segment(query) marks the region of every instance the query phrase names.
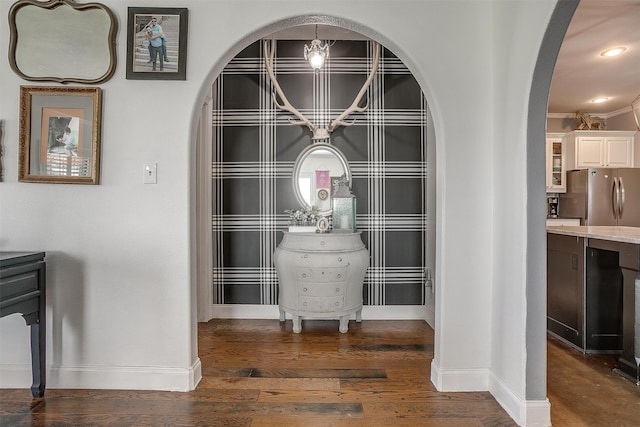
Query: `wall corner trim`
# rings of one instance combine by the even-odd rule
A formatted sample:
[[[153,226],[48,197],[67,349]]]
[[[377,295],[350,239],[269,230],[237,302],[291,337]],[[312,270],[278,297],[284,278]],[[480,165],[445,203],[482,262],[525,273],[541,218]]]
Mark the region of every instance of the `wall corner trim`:
[[[551,426],[550,407],[550,403],[548,399],[538,400],[524,400],[519,396],[503,381],[491,371],[489,375],[489,391],[506,412],[511,416],[518,425],[523,426],[528,426],[544,427]]]

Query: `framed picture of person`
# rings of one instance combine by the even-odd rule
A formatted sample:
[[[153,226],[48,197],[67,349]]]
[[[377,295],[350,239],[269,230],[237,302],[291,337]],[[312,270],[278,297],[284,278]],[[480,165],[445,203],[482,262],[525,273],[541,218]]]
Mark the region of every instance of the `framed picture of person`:
[[[19,181],[40,183],[99,184],[101,123],[102,108],[101,103],[101,89],[96,87],[70,87],[20,86]]]
[[[127,55],[126,78],[133,80],[186,80],[188,25],[188,8],[160,8],[128,7],[127,36]]]

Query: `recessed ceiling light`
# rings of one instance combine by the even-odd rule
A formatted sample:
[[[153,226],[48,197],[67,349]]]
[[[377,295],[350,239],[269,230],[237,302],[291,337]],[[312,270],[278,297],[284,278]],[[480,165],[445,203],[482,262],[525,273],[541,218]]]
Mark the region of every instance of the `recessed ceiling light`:
[[[615,48],[609,49],[602,52],[601,55],[602,56],[610,57],[619,55],[619,54],[623,53],[626,49],[625,47],[617,47]]]
[[[596,98],[590,101],[593,103],[601,103],[605,102],[610,98],[604,97],[598,97],[600,98]]]

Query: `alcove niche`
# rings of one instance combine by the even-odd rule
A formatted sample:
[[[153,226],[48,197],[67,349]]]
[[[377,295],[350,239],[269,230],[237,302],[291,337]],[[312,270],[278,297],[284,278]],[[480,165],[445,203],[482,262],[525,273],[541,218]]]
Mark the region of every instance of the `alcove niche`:
[[[210,106],[211,134],[207,137],[211,171],[205,171],[203,176],[211,176],[210,188],[206,194],[209,198],[211,229],[204,230],[210,239],[210,279],[200,280],[199,299],[206,298],[207,304],[199,303],[198,319],[203,322],[215,317],[256,318],[278,318],[278,281],[271,258],[289,218],[285,210],[299,208],[291,183],[291,175],[297,155],[312,143],[312,132],[305,126],[291,125],[289,119],[294,115],[278,110],[270,96],[274,88],[264,68],[264,41],[275,44],[274,68],[278,83],[292,105],[318,126],[325,126],[352,103],[371,70],[372,41],[357,33],[338,27],[318,26],[318,37],[330,43],[330,57],[321,70],[314,72],[303,57],[304,46],[315,36],[315,24],[287,29],[251,43],[229,62],[212,85]],[[352,189],[357,198],[357,226],[370,253],[371,262],[364,283],[364,318],[425,318],[425,307],[433,314],[433,289],[424,286],[432,275],[435,261],[435,135],[428,105],[419,85],[405,64],[389,50],[382,47],[379,68],[360,105],[368,104],[367,111],[350,114],[353,125],[340,127],[331,134],[330,143],[345,154],[352,172]]]

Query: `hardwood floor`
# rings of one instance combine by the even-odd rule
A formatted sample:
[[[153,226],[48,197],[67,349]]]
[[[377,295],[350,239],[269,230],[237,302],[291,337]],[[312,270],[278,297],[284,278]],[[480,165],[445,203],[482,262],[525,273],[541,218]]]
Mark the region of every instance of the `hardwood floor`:
[[[337,321],[304,321],[302,334],[293,334],[291,321],[281,323],[276,320],[215,320],[199,325],[199,350],[203,368],[203,378],[196,390],[188,393],[144,391],[47,389],[44,399],[31,399],[29,389],[0,390],[0,426],[238,426],[264,427],[315,426],[386,426],[512,426],[516,425],[489,393],[438,393],[430,382],[430,365],[433,355],[433,332],[424,321],[376,321],[350,322],[348,334],[339,334]],[[555,426],[604,425],[637,425],[640,418],[640,393],[635,385],[611,373],[610,357],[591,358],[566,349],[559,342],[549,341],[549,394],[552,406],[552,419]],[[620,411],[616,405],[625,403],[627,408]]]
[[[547,394],[551,404],[551,418],[554,426],[630,426],[640,426],[640,387],[613,372],[618,356],[610,355],[585,355],[554,338],[548,338]]]

